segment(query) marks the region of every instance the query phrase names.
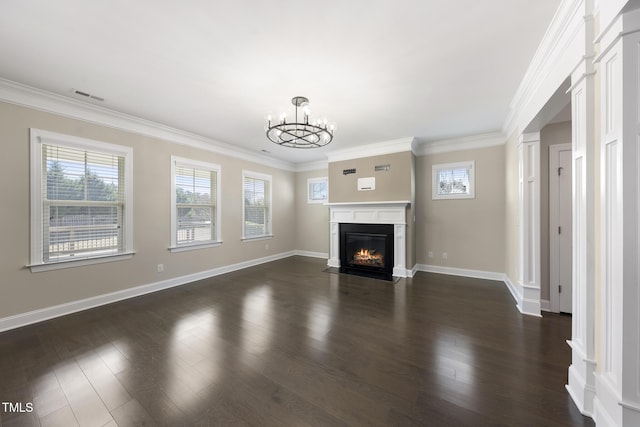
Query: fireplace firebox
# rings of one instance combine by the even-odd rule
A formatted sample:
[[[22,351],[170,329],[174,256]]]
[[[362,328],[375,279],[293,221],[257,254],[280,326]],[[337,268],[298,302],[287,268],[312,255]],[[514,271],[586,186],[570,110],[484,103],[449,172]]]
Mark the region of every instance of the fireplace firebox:
[[[339,228],[340,240],[340,272],[344,273],[364,276],[392,281],[394,257],[393,235],[394,229],[393,224],[371,224],[341,223]]]

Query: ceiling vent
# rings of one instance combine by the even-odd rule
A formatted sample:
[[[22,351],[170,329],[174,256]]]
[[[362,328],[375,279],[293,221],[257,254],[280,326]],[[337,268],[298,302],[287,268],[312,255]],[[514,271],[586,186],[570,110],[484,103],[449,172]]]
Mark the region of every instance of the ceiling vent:
[[[74,94],[82,96],[88,98],[102,102],[104,102],[104,98],[94,95],[88,93],[83,91],[72,89],[72,90]]]

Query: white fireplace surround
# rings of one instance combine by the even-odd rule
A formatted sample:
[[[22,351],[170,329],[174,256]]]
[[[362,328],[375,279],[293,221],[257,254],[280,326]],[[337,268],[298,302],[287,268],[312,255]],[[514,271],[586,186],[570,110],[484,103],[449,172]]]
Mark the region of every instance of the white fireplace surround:
[[[406,268],[406,208],[411,201],[386,201],[384,202],[366,202],[328,203],[330,210],[330,249],[328,267],[340,268],[340,248],[339,223],[374,224],[394,224],[394,255],[393,276],[400,277],[411,277],[411,270]]]

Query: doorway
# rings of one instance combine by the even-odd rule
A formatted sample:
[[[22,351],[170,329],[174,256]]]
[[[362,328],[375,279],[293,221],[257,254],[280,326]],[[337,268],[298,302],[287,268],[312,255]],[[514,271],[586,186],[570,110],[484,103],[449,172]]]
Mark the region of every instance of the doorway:
[[[572,157],[571,144],[558,144],[549,147],[549,187],[550,263],[550,308],[551,312],[572,313],[572,242],[573,238],[572,227]]]

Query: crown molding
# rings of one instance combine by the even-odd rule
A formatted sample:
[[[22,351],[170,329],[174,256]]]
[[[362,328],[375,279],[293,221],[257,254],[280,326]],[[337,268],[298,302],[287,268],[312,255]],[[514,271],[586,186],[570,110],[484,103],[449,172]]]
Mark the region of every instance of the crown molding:
[[[437,141],[425,142],[418,145],[415,154],[420,156],[466,150],[485,148],[495,146],[502,145],[507,141],[507,137],[501,132],[489,133],[469,136],[461,138],[452,139]]]
[[[538,93],[552,71],[552,66],[557,58],[564,53],[577,34],[579,29],[584,25],[584,17],[579,12],[584,9],[584,0],[562,0],[529,65],[513,98],[503,126],[503,134],[508,135],[512,134],[519,126],[524,128],[522,121],[527,117],[522,117],[527,107],[533,100]]]
[[[261,155],[245,149],[151,121],[91,104],[8,80],[0,78],[0,101],[46,112],[95,124],[155,138],[220,154],[279,169],[290,171],[296,171],[295,164],[285,161]]]
[[[390,154],[408,151],[414,152],[416,143],[414,137],[413,137],[375,143],[331,152],[327,154],[329,164],[333,162],[356,159],[359,158]]]
[[[307,172],[321,170],[328,170],[328,160],[319,160],[321,161],[316,161],[301,163],[297,163],[295,166],[295,172]]]

